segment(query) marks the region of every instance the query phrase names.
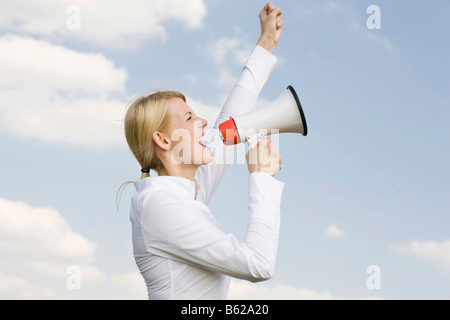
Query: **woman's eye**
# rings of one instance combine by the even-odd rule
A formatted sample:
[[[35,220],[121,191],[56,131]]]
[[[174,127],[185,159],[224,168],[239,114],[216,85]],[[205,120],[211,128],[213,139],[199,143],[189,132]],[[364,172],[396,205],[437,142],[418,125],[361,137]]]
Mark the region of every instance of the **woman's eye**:
[[[187,120],[188,120],[188,121],[192,119],[191,115]]]

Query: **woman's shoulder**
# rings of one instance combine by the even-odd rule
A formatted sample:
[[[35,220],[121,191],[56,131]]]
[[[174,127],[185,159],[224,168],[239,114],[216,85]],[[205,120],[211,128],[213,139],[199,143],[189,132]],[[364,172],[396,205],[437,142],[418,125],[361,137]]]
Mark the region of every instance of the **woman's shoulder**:
[[[182,204],[183,202],[173,191],[169,189],[155,188],[149,188],[140,194],[140,200],[143,206],[149,206],[153,207],[158,206],[165,206],[171,204],[175,205],[178,204]]]

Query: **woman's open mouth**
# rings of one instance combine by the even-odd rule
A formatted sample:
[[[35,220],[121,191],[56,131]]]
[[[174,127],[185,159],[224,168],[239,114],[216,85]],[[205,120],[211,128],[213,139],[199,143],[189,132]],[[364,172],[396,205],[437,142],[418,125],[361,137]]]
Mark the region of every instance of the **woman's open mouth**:
[[[204,142],[205,138],[204,133],[203,134],[198,140],[198,144],[199,144],[203,147],[208,147],[204,144],[205,140]]]

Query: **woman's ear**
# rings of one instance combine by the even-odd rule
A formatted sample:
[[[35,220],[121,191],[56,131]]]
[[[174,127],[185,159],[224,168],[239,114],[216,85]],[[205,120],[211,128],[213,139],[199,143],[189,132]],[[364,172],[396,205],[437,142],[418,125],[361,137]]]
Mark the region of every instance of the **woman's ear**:
[[[164,150],[169,150],[170,148],[170,144],[171,142],[165,134],[157,131],[155,131],[152,136],[154,143],[160,148]]]

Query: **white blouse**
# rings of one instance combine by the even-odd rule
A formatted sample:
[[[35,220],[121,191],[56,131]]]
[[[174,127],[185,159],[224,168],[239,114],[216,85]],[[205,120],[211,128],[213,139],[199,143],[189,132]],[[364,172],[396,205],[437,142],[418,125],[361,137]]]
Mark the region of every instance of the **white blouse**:
[[[212,130],[205,133],[207,145],[211,147],[215,157],[213,162],[198,168],[194,181],[174,176],[158,176],[145,178],[135,183],[137,193],[132,199],[130,217],[132,224],[132,234],[134,257],[137,265],[146,283],[149,299],[225,299],[228,292],[229,276],[255,282],[269,279],[274,274],[280,222],[280,203],[284,184],[268,174],[257,172],[248,175],[248,207],[249,213],[246,233],[243,241],[239,241],[234,235],[223,233],[207,206],[233,157],[234,146],[225,146],[219,136],[217,129],[218,125],[230,117],[250,111],[255,107],[257,98],[277,60],[274,56],[257,45],[249,58],[238,81],[226,102]],[[233,210],[231,201],[228,210]]]

